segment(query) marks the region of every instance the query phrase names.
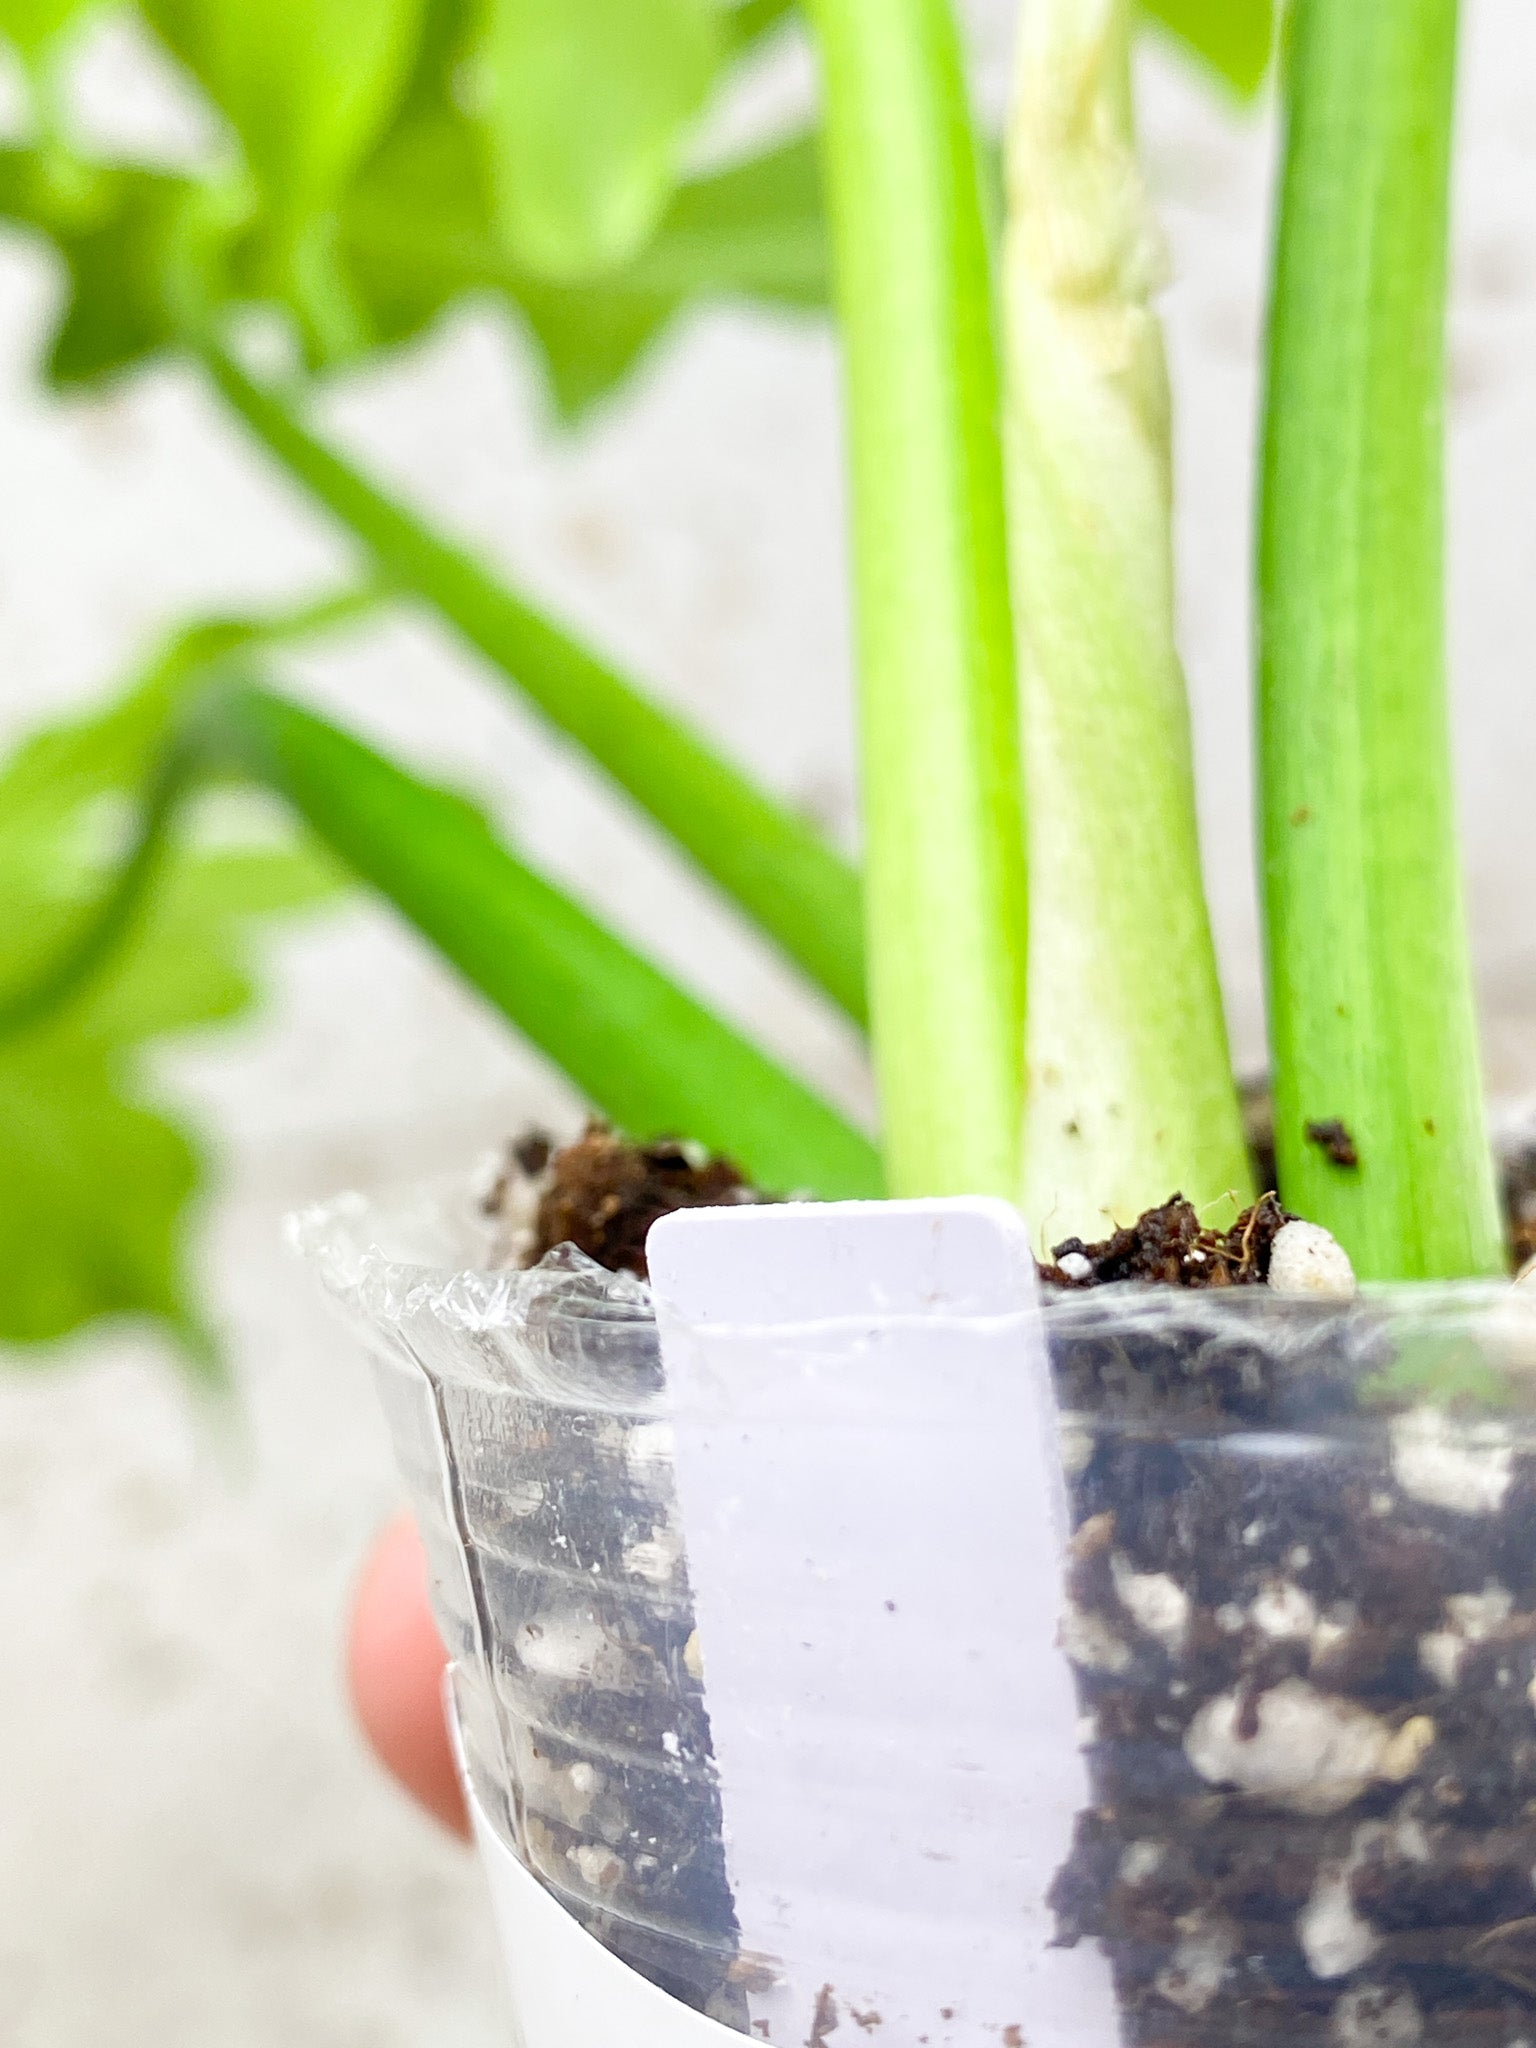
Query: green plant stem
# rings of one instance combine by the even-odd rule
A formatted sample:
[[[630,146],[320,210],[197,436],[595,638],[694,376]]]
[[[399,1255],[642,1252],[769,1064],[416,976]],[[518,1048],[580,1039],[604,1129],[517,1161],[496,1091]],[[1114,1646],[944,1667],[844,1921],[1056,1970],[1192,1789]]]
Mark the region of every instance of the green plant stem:
[[[286,798],[326,844],[396,907],[525,1037],[550,1057],[603,1112],[634,1135],[683,1134],[735,1158],[761,1186],[833,1199],[874,1197],[881,1192],[880,1164],[872,1143],[811,1092],[508,852],[472,804],[415,778],[346,733],[235,672],[211,698],[200,741],[213,761],[225,758]]]
[[[565,735],[579,745],[817,985],[860,1022],[864,1013],[860,888],[856,871],[803,820],[762,792],[679,719],[660,710],[615,670],[408,511],[394,502],[308,432],[285,406],[250,380],[226,354],[210,349],[204,359],[216,386],[261,444],[367,548],[383,572],[434,607]]]
[[[824,127],[851,442],[866,853],[866,923],[872,1017],[888,1179],[896,1195],[982,1192],[1017,1197],[1023,1059],[1025,879],[992,286],[979,171],[957,33],[947,0],[811,0],[824,77]]]
[[[1260,740],[1270,1022],[1282,1191],[1288,1203],[1333,1230],[1368,1279],[1441,1278],[1498,1271],[1504,1257],[1480,1077],[1471,973],[1457,854],[1443,648],[1443,339],[1456,26],[1456,0],[1299,0],[1294,10],[1290,110],[1271,313],[1260,554]],[[1332,1163],[1306,1126],[1342,1119],[1360,1156],[1357,1169]]]
[[[1023,16],[1008,156],[1010,202],[1005,252],[1011,541],[1019,640],[1031,888],[1023,1208],[1047,1241],[1099,1237],[1180,1189],[1199,1205],[1253,1193],[1202,881],[1187,698],[1174,632],[1170,402],[1162,338],[1151,298],[1166,276],[1165,251],[1136,156],[1130,74],[1133,11],[1128,0],[1036,0]]]

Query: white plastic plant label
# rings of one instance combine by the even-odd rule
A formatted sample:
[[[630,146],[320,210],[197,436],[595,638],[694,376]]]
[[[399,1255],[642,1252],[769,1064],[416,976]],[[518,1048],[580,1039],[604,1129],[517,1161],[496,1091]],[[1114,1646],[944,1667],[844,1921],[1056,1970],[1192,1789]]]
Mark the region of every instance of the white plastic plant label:
[[[871,2048],[1111,2048],[1120,2038],[1106,1962],[1094,1948],[1055,1949],[1047,1892],[1088,1794],[1071,1677],[1058,1647],[1065,1495],[1028,1232],[1007,1204],[966,1200],[697,1210],[664,1219],[649,1241],[700,1659],[754,2034],[786,2048],[870,2040]]]

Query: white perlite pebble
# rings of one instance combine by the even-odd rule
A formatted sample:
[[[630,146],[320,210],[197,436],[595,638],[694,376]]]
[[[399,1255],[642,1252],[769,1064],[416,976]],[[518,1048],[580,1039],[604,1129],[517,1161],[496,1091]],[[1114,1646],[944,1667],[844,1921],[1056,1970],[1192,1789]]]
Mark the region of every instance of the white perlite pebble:
[[[1391,1452],[1394,1477],[1405,1492],[1425,1504],[1468,1516],[1495,1514],[1501,1510],[1513,1473],[1513,1448],[1509,1430],[1499,1423],[1458,1423],[1436,1408],[1420,1407],[1395,1418],[1391,1426]]]
[[[1090,1432],[1078,1425],[1065,1422],[1061,1426],[1059,1438],[1061,1462],[1066,1476],[1070,1479],[1079,1477],[1092,1459],[1095,1447],[1094,1438]]]
[[[1132,1887],[1141,1885],[1155,1875],[1165,1859],[1164,1845],[1149,1841],[1137,1841],[1129,1845],[1122,1854],[1118,1871],[1120,1882]]]
[[[1427,1675],[1440,1687],[1449,1690],[1458,1685],[1462,1660],[1469,1645],[1467,1638],[1452,1631],[1434,1631],[1420,1637],[1417,1645],[1419,1663]]]
[[[568,1850],[567,1855],[587,1885],[597,1892],[610,1891],[624,1876],[625,1867],[621,1859],[610,1849],[603,1845],[583,1844]]]
[[[1237,1691],[1215,1697],[1198,1712],[1185,1735],[1184,1749],[1193,1768],[1212,1785],[1230,1785],[1291,1811],[1318,1816],[1341,1811],[1378,1779],[1399,1782],[1410,1777],[1435,1737],[1434,1723],[1420,1715],[1395,1731],[1386,1721],[1349,1701],[1320,1693],[1305,1681],[1292,1677],[1265,1694],[1254,1711],[1257,1729],[1247,1740],[1239,1728],[1248,1702]]]
[[[1347,1992],[1333,2008],[1329,2029],[1336,2048],[1417,2048],[1423,2037],[1423,2018],[1416,2001],[1408,1990],[1395,1992],[1385,1987],[1363,1986]]]
[[[1296,1921],[1297,1935],[1313,1976],[1325,1981],[1345,1976],[1370,1960],[1380,1945],[1381,1935],[1355,1911],[1350,1889],[1352,1863],[1325,1866]]]
[[[643,1479],[672,1466],[675,1460],[675,1438],[672,1423],[663,1421],[650,1421],[634,1425],[628,1430],[625,1441],[625,1457],[633,1472]]]
[[[1432,1717],[1419,1715],[1411,1718],[1396,1731],[1383,1753],[1377,1774],[1379,1778],[1394,1783],[1405,1783],[1416,1774],[1437,1737],[1437,1729]]]
[[[1357,1280],[1347,1253],[1334,1237],[1319,1225],[1294,1220],[1283,1225],[1273,1240],[1268,1283],[1273,1292],[1291,1296],[1314,1295],[1348,1299],[1357,1293]]]
[[[1249,1611],[1252,1622],[1261,1632],[1278,1641],[1310,1637],[1317,1626],[1316,1604],[1303,1589],[1290,1581],[1275,1580],[1268,1583],[1252,1603]]]
[[[623,1553],[623,1567],[634,1575],[656,1584],[664,1584],[672,1578],[681,1560],[683,1547],[680,1532],[664,1528],[656,1537],[639,1541],[629,1546]]]
[[[635,1677],[623,1646],[612,1641],[595,1621],[587,1617],[553,1614],[524,1624],[516,1633],[515,1642],[519,1659],[526,1671],[557,1682],[590,1684],[600,1690],[627,1691],[634,1689]]]
[[[1096,1613],[1069,1605],[1063,1615],[1060,1630],[1060,1646],[1069,1660],[1080,1668],[1101,1671],[1111,1675],[1123,1674],[1133,1661],[1133,1654],[1128,1644]]]
[[[1091,1260],[1081,1253],[1068,1252],[1059,1261],[1060,1271],[1071,1281],[1084,1281],[1092,1277],[1094,1268]]]
[[[1161,1573],[1137,1573],[1124,1555],[1117,1552],[1111,1557],[1111,1573],[1118,1598],[1139,1628],[1176,1656],[1182,1651],[1189,1626],[1191,1604],[1189,1596],[1169,1575]]]
[[[1205,2010],[1215,1997],[1238,1944],[1236,1932],[1229,1922],[1193,1914],[1182,1916],[1177,1923],[1182,1934],[1170,1960],[1156,1978],[1155,1987],[1160,1995],[1193,2017]]]
[[[1470,1642],[1481,1642],[1503,1627],[1513,1612],[1513,1597],[1510,1591],[1490,1580],[1481,1593],[1448,1596],[1444,1604],[1453,1628]]]

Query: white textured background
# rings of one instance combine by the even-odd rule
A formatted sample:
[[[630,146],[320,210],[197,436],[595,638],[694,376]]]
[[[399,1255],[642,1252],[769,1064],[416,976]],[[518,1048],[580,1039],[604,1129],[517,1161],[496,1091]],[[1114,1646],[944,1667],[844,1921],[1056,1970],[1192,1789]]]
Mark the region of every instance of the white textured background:
[[[349,1731],[338,1684],[339,1613],[367,1536],[396,1495],[362,1370],[277,1246],[281,1212],[338,1185],[458,1163],[531,1111],[566,1109],[542,1065],[512,1047],[385,916],[357,907],[283,940],[265,1017],[167,1061],[166,1083],[231,1136],[226,1184],[208,1219],[206,1270],[239,1366],[235,1413],[200,1411],[147,1347],[103,1337],[45,1374],[0,1374],[0,2041],[22,2048],[486,2048],[503,2037],[473,1870],[382,1786]],[[576,444],[552,437],[517,345],[493,322],[468,318],[334,404],[334,425],[369,461],[639,667],[784,791],[846,833],[852,814],[834,361],[824,333],[720,314],[699,319]],[[31,377],[57,284],[36,251],[0,242],[0,741],[104,688],[156,631],[188,610],[300,596],[343,569],[345,553],[185,378],[154,374],[105,406],[52,406]],[[1472,904],[1495,1082],[1508,1090],[1534,1081],[1536,650],[1536,17],[1526,0],[1469,0],[1453,336],[1453,633]],[[1178,271],[1166,304],[1178,394],[1184,639],[1195,702],[1211,890],[1241,1056],[1259,1055],[1255,922],[1247,835],[1245,563],[1256,343],[1271,132],[1227,117],[1182,72],[1147,62],[1144,131]],[[402,623],[310,662],[305,685],[366,727],[484,788],[538,856],[850,1102],[860,1091],[851,1042],[695,889],[426,624]],[[110,36],[90,66],[90,107],[117,134],[166,132],[162,98]],[[973,6],[988,98],[1000,99],[1010,0]],[[763,108],[794,97],[804,66],[790,61],[761,83]]]

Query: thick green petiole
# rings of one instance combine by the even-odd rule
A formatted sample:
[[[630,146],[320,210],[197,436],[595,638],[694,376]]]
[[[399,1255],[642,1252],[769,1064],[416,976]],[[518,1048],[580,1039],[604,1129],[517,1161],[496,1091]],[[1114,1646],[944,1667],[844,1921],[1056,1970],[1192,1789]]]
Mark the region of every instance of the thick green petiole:
[[[1185,685],[1174,637],[1169,398],[1162,339],[1150,298],[1163,281],[1166,257],[1135,154],[1129,68],[1133,15],[1128,0],[1034,0],[1023,20],[1008,157],[1009,208],[1005,258],[1010,506],[1026,772],[1031,905],[1024,1210],[1048,1239],[1098,1235],[1180,1190],[1201,1205],[1252,1193],[1202,881]]]
[[[204,359],[218,388],[260,442],[367,548],[383,573],[436,609],[561,731],[585,751],[806,974],[858,1021],[864,1015],[863,940],[858,875],[807,821],[769,797],[679,718],[654,705],[633,683],[349,465],[225,355],[209,350]]]
[[[1454,0],[1298,0],[1293,12],[1290,116],[1271,314],[1260,559],[1260,745],[1270,1021],[1282,1194],[1290,1205],[1335,1231],[1365,1277],[1411,1279],[1494,1273],[1504,1256],[1481,1085],[1454,816],[1443,641],[1443,337],[1457,6]],[[1342,1123],[1359,1165],[1339,1163],[1307,1129]]]
[[[895,1195],[983,1192],[1017,1197],[1024,1010],[1025,880],[992,284],[978,163],[955,24],[947,0],[810,0],[824,77],[824,129],[851,439],[866,846],[865,871],[870,998],[888,1178]]]

